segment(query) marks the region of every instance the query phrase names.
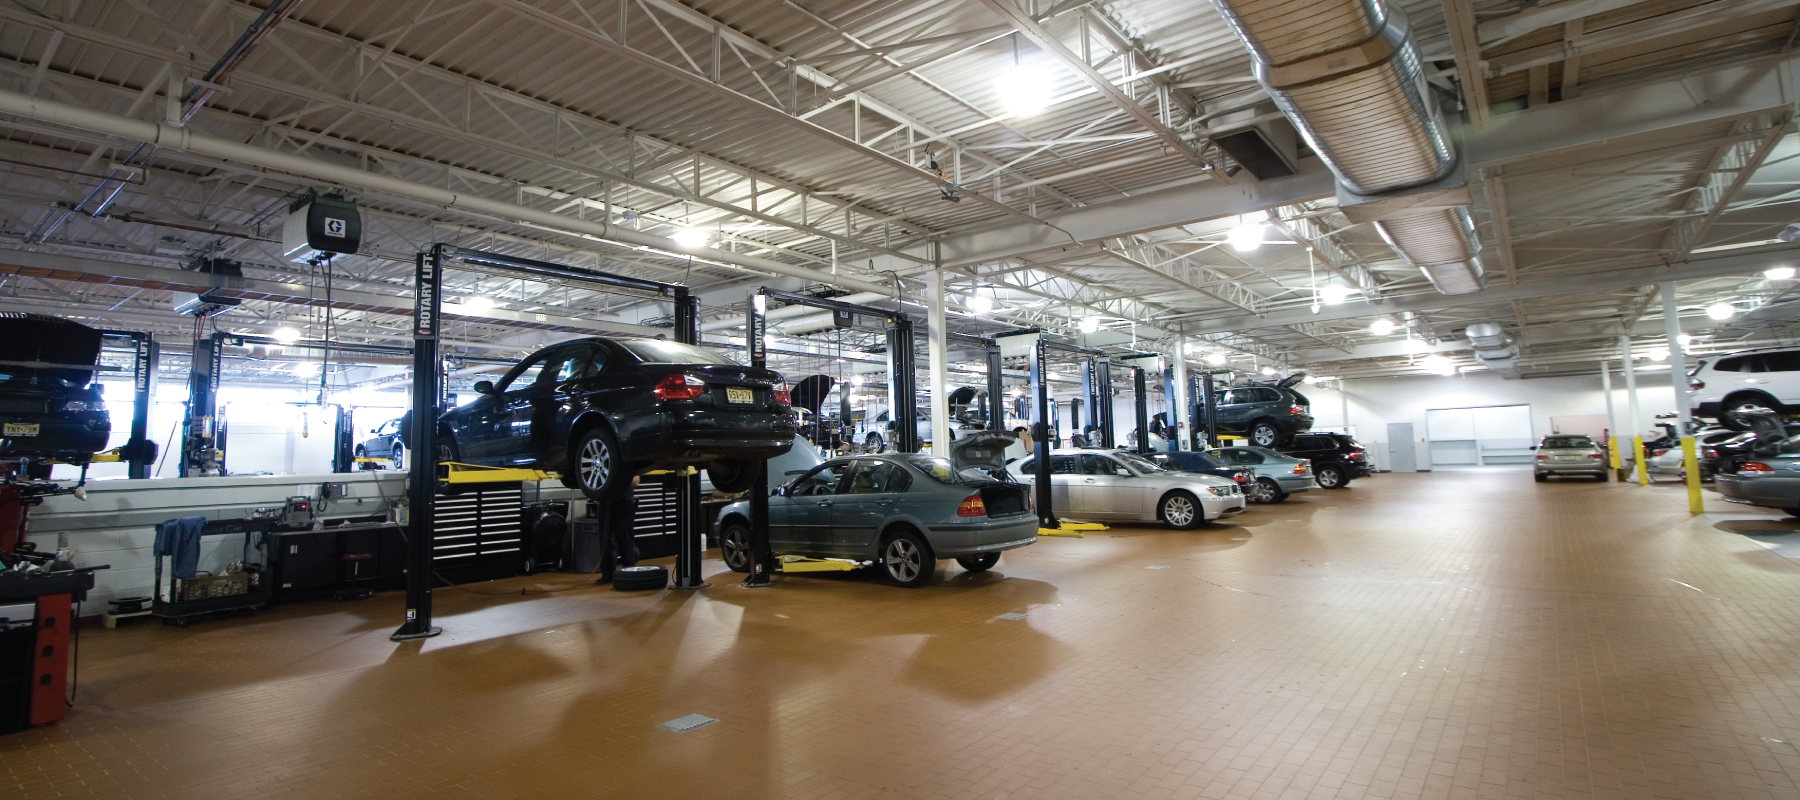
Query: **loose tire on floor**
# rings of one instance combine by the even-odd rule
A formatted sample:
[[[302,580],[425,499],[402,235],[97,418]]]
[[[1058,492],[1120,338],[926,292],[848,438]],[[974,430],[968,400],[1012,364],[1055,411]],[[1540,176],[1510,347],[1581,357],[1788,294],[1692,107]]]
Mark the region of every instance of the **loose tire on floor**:
[[[921,534],[911,530],[901,529],[888,534],[883,540],[878,559],[884,577],[896,585],[905,588],[918,588],[930,583],[936,568],[936,559],[928,543]]]
[[[707,468],[708,477],[717,491],[733,494],[751,489],[757,477],[757,461],[748,459],[720,459],[709,464]]]
[[[615,591],[637,591],[658,590],[667,588],[669,580],[667,569],[659,565],[639,565],[641,566],[622,567],[614,570],[612,584]]]
[[[574,475],[577,487],[588,499],[605,501],[619,498],[629,491],[631,476],[626,468],[619,445],[609,429],[602,425],[594,425],[583,431],[572,444],[565,473]]]
[[[748,573],[751,567],[750,530],[744,522],[734,520],[723,528],[720,535],[719,544],[722,559],[728,568],[735,572]]]
[[[1178,530],[1189,530],[1199,527],[1205,523],[1204,509],[1194,495],[1186,491],[1176,490],[1166,495],[1159,501],[1158,508],[1159,515],[1169,527]]]
[[[1318,468],[1315,474],[1316,483],[1321,487],[1327,489],[1341,489],[1349,486],[1349,480],[1341,467],[1326,465]]]
[[[1001,554],[997,552],[992,552],[976,556],[960,557],[956,559],[957,563],[969,572],[985,572],[997,564]]]

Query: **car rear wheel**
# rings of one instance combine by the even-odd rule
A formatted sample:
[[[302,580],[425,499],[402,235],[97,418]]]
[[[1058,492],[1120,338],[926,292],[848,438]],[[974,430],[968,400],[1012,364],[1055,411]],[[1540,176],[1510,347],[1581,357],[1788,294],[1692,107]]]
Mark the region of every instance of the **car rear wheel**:
[[[437,462],[441,464],[460,461],[459,450],[454,440],[446,433],[440,431],[437,446],[438,455]],[[438,480],[439,493],[448,496],[458,494],[460,490],[459,486],[446,480]]]
[[[864,443],[865,452],[870,453],[878,453],[882,451],[884,446],[884,441],[881,435],[877,433],[869,433],[866,437]]]
[[[976,556],[962,557],[956,559],[957,563],[969,572],[985,572],[996,565],[1000,557],[1000,553],[992,552]]]
[[[756,480],[756,461],[745,459],[720,459],[709,464],[707,468],[708,476],[716,490],[727,493],[736,493],[749,490]]]
[[[747,525],[741,521],[734,520],[723,528],[720,536],[719,545],[722,558],[728,568],[735,572],[748,573],[751,567],[751,533]]]
[[[610,500],[618,498],[628,491],[630,480],[617,443],[610,431],[601,424],[584,430],[573,445],[570,466],[574,469],[580,490],[591,500]]]
[[[926,585],[932,579],[936,566],[936,559],[924,537],[915,531],[902,529],[892,533],[884,540],[880,553],[881,568],[888,580],[903,588],[916,588]]]
[[[1248,432],[1249,440],[1256,446],[1267,448],[1276,446],[1280,437],[1279,431],[1272,422],[1265,420],[1259,420],[1251,426]]]
[[[390,460],[392,469],[399,470],[407,468],[406,454],[404,446],[396,442],[393,446]]]
[[[1251,502],[1262,504],[1269,504],[1279,502],[1285,499],[1286,494],[1272,478],[1260,478],[1253,484],[1245,488]]]
[[[1319,486],[1326,489],[1339,489],[1347,487],[1349,480],[1340,467],[1326,465],[1318,468],[1315,474],[1316,481]]]
[[[1744,431],[1753,429],[1746,423],[1740,421],[1735,415],[1740,412],[1765,411],[1776,410],[1780,405],[1767,395],[1741,395],[1727,399],[1717,419],[1722,426],[1732,430]]]
[[[1204,513],[1199,503],[1193,495],[1185,491],[1174,491],[1163,497],[1159,505],[1159,514],[1169,527],[1179,530],[1189,530],[1198,527],[1205,522]]]
[[[1535,473],[1534,476],[1535,481],[1541,483],[1547,481],[1547,475],[1542,473]]]
[[[356,461],[356,469],[365,471],[377,469],[375,464],[368,462]],[[359,445],[354,449],[354,458],[361,459],[367,457],[367,451],[363,446]]]

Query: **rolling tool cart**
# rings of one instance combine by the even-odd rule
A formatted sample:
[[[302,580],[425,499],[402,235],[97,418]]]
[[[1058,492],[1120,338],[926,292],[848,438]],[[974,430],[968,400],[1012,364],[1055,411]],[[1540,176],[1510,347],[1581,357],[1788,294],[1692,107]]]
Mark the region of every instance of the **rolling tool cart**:
[[[262,572],[268,562],[268,534],[275,528],[277,520],[265,517],[206,521],[200,537],[243,535],[242,552],[238,570],[216,575],[200,573],[189,579],[176,578],[173,555],[155,555],[155,564],[152,614],[170,624],[186,627],[198,616],[216,612],[239,611],[256,612],[269,604],[271,583]]]

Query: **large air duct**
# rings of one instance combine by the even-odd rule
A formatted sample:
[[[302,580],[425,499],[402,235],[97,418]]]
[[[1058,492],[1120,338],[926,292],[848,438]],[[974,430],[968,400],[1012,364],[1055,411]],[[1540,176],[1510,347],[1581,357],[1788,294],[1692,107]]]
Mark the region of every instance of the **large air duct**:
[[[1496,323],[1485,322],[1468,325],[1465,334],[1479,362],[1486,367],[1507,377],[1517,377],[1519,352],[1516,342]]]
[[[1479,241],[1469,212],[1466,185],[1445,193],[1443,184],[1456,181],[1457,156],[1446,126],[1435,109],[1404,15],[1380,0],[1213,0],[1252,53],[1256,77],[1337,178],[1357,212],[1345,211],[1354,222],[1371,221],[1400,255],[1419,268],[1442,294],[1467,294],[1483,288]]]

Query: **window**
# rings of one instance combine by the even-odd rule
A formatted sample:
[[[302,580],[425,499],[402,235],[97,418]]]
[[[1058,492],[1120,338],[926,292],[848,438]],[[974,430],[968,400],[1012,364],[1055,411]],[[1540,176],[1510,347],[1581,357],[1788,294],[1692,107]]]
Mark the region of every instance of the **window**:
[[[1077,466],[1075,457],[1070,455],[1063,455],[1059,456],[1052,456],[1051,463],[1051,474],[1078,474]]]
[[[1082,454],[1080,458],[1081,474],[1092,476],[1113,476],[1122,466],[1112,459],[1105,456],[1093,454]]]
[[[1545,438],[1542,448],[1549,449],[1584,448],[1595,447],[1594,442],[1587,436],[1559,436]]]
[[[1763,371],[1770,372],[1791,372],[1800,371],[1800,351],[1790,351],[1767,352],[1761,355]]]
[[[1028,458],[1019,463],[1019,470],[1022,474],[1029,475],[1036,475],[1035,464],[1035,459]],[[934,478],[937,477],[935,470],[928,470],[928,474],[932,474]],[[948,475],[948,464],[946,458],[946,470],[945,474]]]
[[[557,350],[545,350],[516,366],[503,378],[496,388],[501,393],[517,387],[522,389],[535,383],[550,359],[559,355]]]
[[[1281,400],[1281,394],[1276,390],[1272,388],[1256,388],[1251,390],[1253,399],[1249,402],[1277,402]]]
[[[673,364],[713,364],[738,366],[735,362],[717,353],[692,345],[665,340],[647,339],[620,339],[616,343],[646,363]]]
[[[577,346],[571,348],[566,359],[562,363],[556,377],[558,383],[576,380],[583,380],[596,377],[601,373],[606,362],[606,352],[591,346]]]
[[[1765,371],[1762,364],[1762,356],[1755,354],[1721,359],[1714,368],[1716,371],[1729,372],[1761,372]]]
[[[790,486],[787,496],[796,497],[830,495],[835,493],[840,482],[851,463],[840,461],[826,463],[795,480]]]
[[[1222,451],[1231,463],[1243,465],[1255,465],[1264,463],[1263,456],[1251,450],[1239,448],[1233,448]]]
[[[1130,467],[1141,473],[1151,473],[1161,471],[1162,467],[1156,463],[1139,455],[1127,452],[1119,454],[1118,458]]]
[[[891,493],[904,491],[910,484],[910,479],[903,468],[887,460],[863,460],[856,463],[844,494],[862,494]]]

